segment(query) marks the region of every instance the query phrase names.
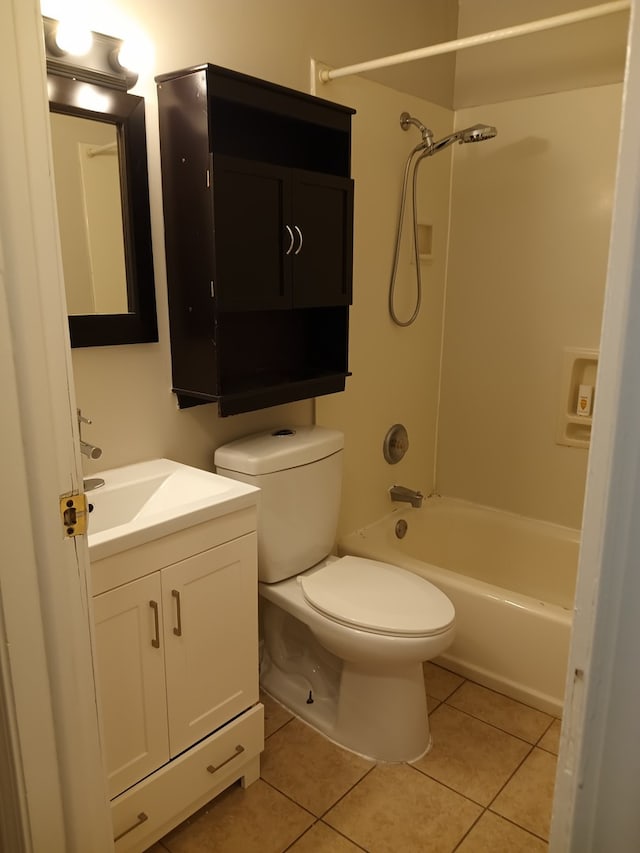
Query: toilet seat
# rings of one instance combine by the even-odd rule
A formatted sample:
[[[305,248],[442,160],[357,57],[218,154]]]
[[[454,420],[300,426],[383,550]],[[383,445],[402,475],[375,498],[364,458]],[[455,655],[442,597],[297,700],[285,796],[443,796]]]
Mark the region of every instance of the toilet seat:
[[[426,580],[394,565],[352,556],[346,556],[298,579],[305,599],[309,605],[333,621],[369,632],[395,636],[426,637],[440,634],[451,628],[455,619],[454,607],[446,595]]]

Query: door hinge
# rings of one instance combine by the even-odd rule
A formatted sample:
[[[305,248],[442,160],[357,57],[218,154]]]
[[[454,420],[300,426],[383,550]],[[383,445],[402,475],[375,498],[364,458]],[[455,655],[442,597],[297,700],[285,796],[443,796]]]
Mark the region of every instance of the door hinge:
[[[87,533],[87,519],[88,517],[86,495],[83,493],[76,495],[68,495],[60,498],[60,511],[65,537],[70,538]]]

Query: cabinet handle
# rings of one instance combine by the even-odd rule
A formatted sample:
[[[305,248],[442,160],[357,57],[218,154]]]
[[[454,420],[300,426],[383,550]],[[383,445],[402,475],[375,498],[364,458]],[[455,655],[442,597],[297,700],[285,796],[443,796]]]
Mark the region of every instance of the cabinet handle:
[[[294,245],[295,238],[292,230],[289,225],[284,225],[287,231],[290,239],[290,243],[288,248],[285,253],[285,255],[290,255]]]
[[[181,607],[180,594],[179,590],[174,589],[171,593],[176,600],[176,606],[177,626],[173,628],[174,635],[178,636],[182,636],[181,615]]]
[[[158,604],[155,600],[150,600],[149,605],[152,609],[154,613],[154,618],[155,638],[151,642],[152,647],[156,648],[160,648],[159,619]]]
[[[143,823],[148,820],[148,816],[143,812],[139,813],[136,822],[131,826],[114,838],[114,842],[116,842],[135,829]]]
[[[299,254],[303,246],[303,236],[300,228],[296,225],[294,227],[298,234],[300,242],[298,247],[294,253],[295,255]]]
[[[245,751],[243,745],[237,745],[235,748],[234,754],[227,758],[220,764],[216,766],[212,765],[208,765],[206,769],[209,773],[213,774],[215,773],[232,760]]]

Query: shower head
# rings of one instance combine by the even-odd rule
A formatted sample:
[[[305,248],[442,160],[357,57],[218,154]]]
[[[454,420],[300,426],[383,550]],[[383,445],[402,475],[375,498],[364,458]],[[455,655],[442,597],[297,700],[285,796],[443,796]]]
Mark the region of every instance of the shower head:
[[[433,132],[418,119],[407,112],[403,112],[400,117],[401,128],[406,131],[412,126],[416,127],[422,135],[422,142],[417,145],[411,155],[422,152],[420,158],[432,155],[456,142],[462,144],[483,141],[494,137],[498,134],[495,127],[482,124],[477,124],[453,133],[438,141],[434,141]]]
[[[497,136],[497,130],[495,127],[482,124],[477,124],[453,133],[429,145],[425,151],[424,156],[429,156],[456,142],[460,144],[470,143],[483,141]]]

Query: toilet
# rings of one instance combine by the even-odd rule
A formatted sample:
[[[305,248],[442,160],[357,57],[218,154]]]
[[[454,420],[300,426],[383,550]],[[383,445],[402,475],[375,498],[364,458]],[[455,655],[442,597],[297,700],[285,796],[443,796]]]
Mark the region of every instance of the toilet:
[[[455,638],[455,610],[449,599],[428,581],[397,566],[353,556],[332,557],[339,511],[344,440],[342,432],[317,426],[304,426],[260,433],[231,442],[215,451],[216,472],[261,488],[258,506],[258,563],[261,640],[260,683],[266,692],[339,745],[375,760],[397,762],[414,760],[429,750],[430,740],[422,663],[444,652]]]

